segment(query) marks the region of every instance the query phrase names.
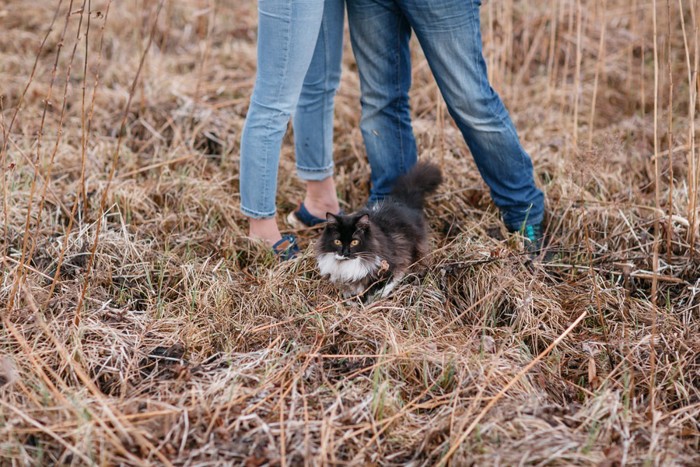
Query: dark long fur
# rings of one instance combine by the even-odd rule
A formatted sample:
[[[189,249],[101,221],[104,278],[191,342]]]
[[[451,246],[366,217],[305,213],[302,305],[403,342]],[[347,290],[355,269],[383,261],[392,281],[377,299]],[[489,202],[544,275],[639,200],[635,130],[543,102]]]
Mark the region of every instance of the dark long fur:
[[[396,181],[391,194],[392,198],[412,208],[422,210],[424,205],[425,197],[429,194],[434,193],[442,182],[442,175],[440,169],[434,164],[427,162],[418,162],[409,172],[399,177]]]
[[[392,278],[398,281],[412,264],[416,263],[428,253],[428,233],[423,208],[426,196],[436,190],[442,181],[440,169],[432,163],[420,162],[411,170],[397,180],[390,196],[376,206],[364,208],[353,214],[342,216],[328,214],[326,226],[316,248],[317,259],[321,272],[343,288],[346,296],[357,294],[368,289],[374,283],[383,283]]]

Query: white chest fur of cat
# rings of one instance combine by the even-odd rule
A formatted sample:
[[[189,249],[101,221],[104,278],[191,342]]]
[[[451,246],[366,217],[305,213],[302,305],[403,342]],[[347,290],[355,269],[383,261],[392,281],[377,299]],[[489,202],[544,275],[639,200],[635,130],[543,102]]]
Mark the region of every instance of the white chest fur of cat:
[[[321,275],[325,276],[329,276],[330,281],[334,283],[342,283],[357,282],[374,273],[379,269],[381,262],[380,256],[375,256],[373,260],[369,260],[362,258],[356,258],[350,259],[334,253],[320,254],[317,260]]]
[[[332,283],[345,285],[344,298],[362,293],[368,284],[372,276],[380,269],[382,261],[380,257],[375,255],[373,259],[369,259],[358,257],[352,259],[333,253],[326,253],[318,255],[317,260],[319,271],[322,276],[327,276]]]

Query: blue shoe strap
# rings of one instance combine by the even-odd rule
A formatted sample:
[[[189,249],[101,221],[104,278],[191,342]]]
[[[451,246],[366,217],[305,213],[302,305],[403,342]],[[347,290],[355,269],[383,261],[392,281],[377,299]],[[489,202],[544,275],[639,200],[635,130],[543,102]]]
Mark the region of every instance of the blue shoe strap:
[[[302,223],[308,227],[312,227],[326,222],[326,218],[320,218],[313,215],[309,212],[302,202],[299,206],[298,210],[293,213]],[[339,214],[343,214],[342,209]]]
[[[292,235],[284,235],[281,240],[275,243],[272,247],[274,253],[283,261],[289,260],[297,255],[300,251],[300,250],[296,242],[296,238]]]

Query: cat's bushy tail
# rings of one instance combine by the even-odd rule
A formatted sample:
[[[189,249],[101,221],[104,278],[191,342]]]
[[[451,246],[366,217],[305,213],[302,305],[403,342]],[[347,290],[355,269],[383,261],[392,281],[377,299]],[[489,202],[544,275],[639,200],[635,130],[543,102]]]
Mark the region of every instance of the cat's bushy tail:
[[[442,182],[442,176],[440,168],[436,165],[430,162],[420,161],[408,172],[397,179],[390,195],[396,200],[414,209],[422,209],[427,195],[433,193]]]

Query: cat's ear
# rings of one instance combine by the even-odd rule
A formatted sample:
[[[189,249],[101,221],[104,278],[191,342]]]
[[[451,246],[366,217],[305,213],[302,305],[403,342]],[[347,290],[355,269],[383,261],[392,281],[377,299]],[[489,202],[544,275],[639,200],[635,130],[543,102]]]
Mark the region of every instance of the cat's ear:
[[[328,212],[326,214],[326,220],[328,224],[333,225],[337,225],[338,223],[338,218],[335,214]]]
[[[368,214],[364,214],[357,220],[356,225],[357,228],[362,230],[366,230],[369,228],[370,224],[369,216]]]

